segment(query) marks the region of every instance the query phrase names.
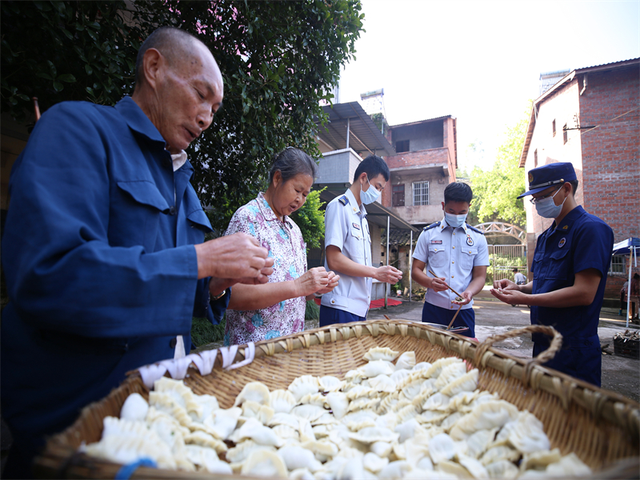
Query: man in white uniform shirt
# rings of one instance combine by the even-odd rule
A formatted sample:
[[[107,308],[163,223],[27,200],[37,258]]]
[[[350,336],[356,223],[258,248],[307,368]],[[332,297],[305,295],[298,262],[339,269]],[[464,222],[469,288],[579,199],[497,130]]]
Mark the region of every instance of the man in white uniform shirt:
[[[366,320],[371,300],[372,278],[388,283],[394,284],[402,278],[402,272],[391,266],[376,268],[372,266],[371,238],[364,205],[372,203],[378,199],[390,176],[389,168],[381,157],[371,155],[361,162],[355,171],[353,183],[344,195],[334,198],[327,206],[325,214],[325,268],[340,275],[340,284],[331,292],[323,295],[320,310],[320,326]]]
[[[472,190],[467,184],[458,182],[449,184],[445,189],[443,203],[444,219],[425,228],[419,237],[413,257],[412,275],[414,280],[427,289],[423,308],[422,321],[444,325],[448,325],[460,309],[453,326],[468,327],[469,331],[461,332],[464,336],[475,337],[475,315],[472,307],[474,296],[481,291],[485,283],[487,266],[489,265],[488,247],[483,233],[465,223],[472,197]],[[462,299],[456,300],[457,295],[450,290],[449,286],[461,294]],[[425,273],[425,266],[434,272],[436,276]]]

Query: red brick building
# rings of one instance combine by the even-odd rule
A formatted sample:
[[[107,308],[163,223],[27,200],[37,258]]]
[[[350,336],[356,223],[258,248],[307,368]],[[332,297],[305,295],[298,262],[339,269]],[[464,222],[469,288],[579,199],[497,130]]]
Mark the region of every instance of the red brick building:
[[[524,146],[519,165],[527,170],[555,161],[572,162],[580,184],[576,196],[578,204],[610,225],[614,232],[616,242],[640,235],[640,58],[619,62],[572,70],[534,101]],[[528,262],[530,267],[537,237],[550,225],[552,221],[539,217],[530,203],[525,201],[527,216],[527,242]],[[605,293],[606,297],[615,298],[627,276],[629,259],[622,257],[613,257]]]
[[[390,209],[410,224],[420,227],[442,219],[442,204],[445,186],[454,181],[457,163],[456,120],[451,115],[432,119],[399,125],[391,126],[387,137],[395,149],[396,155],[384,157],[391,171],[390,182],[382,193],[381,204]]]

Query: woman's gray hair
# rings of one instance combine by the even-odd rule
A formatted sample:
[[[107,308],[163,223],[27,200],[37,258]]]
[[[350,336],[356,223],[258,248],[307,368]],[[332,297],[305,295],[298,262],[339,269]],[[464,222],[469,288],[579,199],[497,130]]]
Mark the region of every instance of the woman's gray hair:
[[[271,184],[276,172],[280,171],[284,182],[299,174],[305,174],[311,176],[314,181],[317,173],[317,164],[310,156],[303,151],[293,147],[287,147],[275,156],[273,164],[269,174],[269,184]]]

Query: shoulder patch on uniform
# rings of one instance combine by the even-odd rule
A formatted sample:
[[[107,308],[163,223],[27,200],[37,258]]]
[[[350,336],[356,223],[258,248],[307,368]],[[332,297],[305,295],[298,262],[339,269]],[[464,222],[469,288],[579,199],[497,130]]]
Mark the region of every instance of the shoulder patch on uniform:
[[[475,232],[480,233],[478,234],[484,235],[484,232],[483,232],[476,228],[468,224],[466,224],[468,228]]]
[[[349,200],[347,196],[345,195],[343,195],[343,196],[339,198],[339,202],[345,205],[349,204]]]
[[[428,226],[424,227],[423,231],[426,231],[439,226],[440,224],[440,222],[436,222]]]

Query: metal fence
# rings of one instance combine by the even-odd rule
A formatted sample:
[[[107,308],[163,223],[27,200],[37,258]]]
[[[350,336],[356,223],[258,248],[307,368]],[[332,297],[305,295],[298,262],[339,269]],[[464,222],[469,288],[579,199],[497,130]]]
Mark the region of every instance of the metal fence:
[[[488,245],[488,251],[490,258],[490,265],[487,272],[487,281],[494,281],[506,278],[512,280],[514,276],[513,269],[516,268],[527,277],[527,267],[526,250],[525,245]]]

